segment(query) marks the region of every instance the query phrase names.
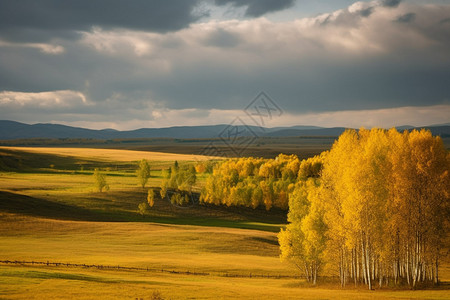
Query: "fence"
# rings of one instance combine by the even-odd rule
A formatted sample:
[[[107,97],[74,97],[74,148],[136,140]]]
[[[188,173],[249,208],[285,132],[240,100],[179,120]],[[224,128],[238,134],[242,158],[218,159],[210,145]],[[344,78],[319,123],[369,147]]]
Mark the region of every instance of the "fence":
[[[222,272],[206,272],[184,271],[169,270],[162,268],[136,267],[132,267],[116,265],[83,264],[65,263],[60,262],[40,261],[30,261],[8,260],[0,260],[0,264],[9,264],[35,266],[71,267],[76,268],[95,268],[101,270],[112,270],[135,271],[157,272],[183,275],[206,276],[231,277],[232,278],[260,278],[283,279],[298,279],[303,278],[300,276],[288,275],[254,274],[250,273],[246,274],[237,274]]]

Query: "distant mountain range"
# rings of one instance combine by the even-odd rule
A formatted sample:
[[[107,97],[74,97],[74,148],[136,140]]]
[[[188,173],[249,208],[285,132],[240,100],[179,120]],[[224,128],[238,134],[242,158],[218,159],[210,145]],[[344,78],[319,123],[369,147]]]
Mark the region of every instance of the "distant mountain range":
[[[186,139],[213,138],[224,137],[229,134],[233,134],[233,130],[239,130],[238,136],[254,135],[258,136],[277,137],[312,136],[339,136],[346,128],[342,127],[326,128],[311,126],[302,126],[263,128],[255,126],[239,126],[231,128],[227,125],[191,126],[181,126],[162,128],[145,128],[127,131],[121,131],[110,129],[96,130],[69,126],[57,124],[26,124],[14,121],[0,120],[0,140],[43,138],[55,139],[72,138],[97,139],[107,140],[112,139],[147,138],[173,138]],[[450,137],[450,124],[443,124],[424,127],[428,129],[435,135],[440,135],[443,137]],[[416,128],[412,126],[399,126],[398,130],[410,130]]]

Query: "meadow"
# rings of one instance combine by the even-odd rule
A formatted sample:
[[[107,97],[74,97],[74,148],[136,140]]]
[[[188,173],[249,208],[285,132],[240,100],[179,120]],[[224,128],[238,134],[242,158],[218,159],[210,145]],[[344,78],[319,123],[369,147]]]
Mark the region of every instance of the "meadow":
[[[0,148],[1,161],[0,188],[0,260],[36,261],[148,268],[148,270],[121,270],[58,266],[39,266],[27,264],[0,264],[0,299],[158,299],[157,294],[166,299],[324,299],[332,298],[385,299],[448,299],[450,274],[447,261],[440,278],[444,281],[440,289],[421,290],[383,289],[368,291],[363,287],[340,289],[337,284],[327,281],[315,286],[307,284],[292,266],[280,262],[277,233],[286,223],[286,212],[270,211],[200,205],[184,208],[177,207],[159,198],[144,217],[139,214],[137,208],[139,203],[146,201],[146,190],[139,187],[135,172],[138,159],[147,158],[153,168],[147,187],[157,187],[162,179],[161,169],[171,166],[176,159],[182,164],[190,164],[201,158],[178,154],[167,154],[118,150],[32,148]],[[94,167],[102,168],[111,190],[101,193],[95,191],[92,175]],[[196,189],[201,189],[205,175],[199,175]]]
[[[30,139],[8,140],[0,140],[0,146],[7,146],[12,147],[16,146],[35,147],[71,148],[75,147],[78,151],[82,148],[107,149],[128,150],[141,151],[154,153],[158,152],[170,155],[177,154],[195,155],[204,154],[216,155],[213,150],[211,154],[204,150],[212,144],[217,148],[218,152],[231,157],[236,154],[220,138],[200,139],[149,138],[138,138],[136,139],[118,139],[106,140],[84,139]],[[252,144],[242,143],[244,144],[236,143],[231,147],[243,156],[249,156],[269,158],[274,158],[280,153],[289,153],[298,155],[301,159],[310,157],[319,154],[324,151],[329,149],[338,136],[302,136],[298,137],[257,137]],[[449,145],[449,138],[445,144]]]

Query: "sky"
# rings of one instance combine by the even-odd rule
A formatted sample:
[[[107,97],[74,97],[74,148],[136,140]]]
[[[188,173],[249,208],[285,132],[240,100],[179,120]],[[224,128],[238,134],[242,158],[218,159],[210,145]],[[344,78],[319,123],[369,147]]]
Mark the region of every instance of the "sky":
[[[265,119],[264,127],[303,125],[359,127],[388,127],[404,125],[421,126],[450,123],[450,0],[378,0],[357,2],[344,0],[105,0],[1,0],[0,5],[0,119],[30,123],[56,123],[97,129],[110,128],[125,130],[149,127],[163,127],[188,125],[230,124],[237,118],[249,125],[255,125],[245,112],[247,107],[257,102],[261,92],[270,97],[267,101],[278,108],[277,113]]]

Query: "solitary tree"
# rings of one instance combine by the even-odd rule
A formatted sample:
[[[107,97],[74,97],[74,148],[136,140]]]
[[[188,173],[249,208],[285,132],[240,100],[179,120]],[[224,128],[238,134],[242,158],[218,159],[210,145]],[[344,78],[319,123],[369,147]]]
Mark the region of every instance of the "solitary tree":
[[[137,176],[142,187],[143,188],[144,188],[150,176],[150,167],[147,161],[148,160],[142,159],[139,164],[139,168],[137,172]]]
[[[98,168],[96,168],[93,175],[94,177],[95,185],[97,189],[99,192],[103,192],[103,190],[109,190],[109,185],[107,184],[105,175],[100,172]]]

